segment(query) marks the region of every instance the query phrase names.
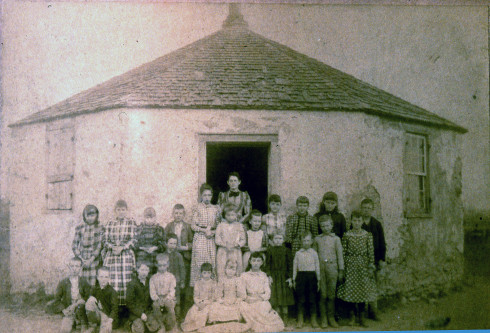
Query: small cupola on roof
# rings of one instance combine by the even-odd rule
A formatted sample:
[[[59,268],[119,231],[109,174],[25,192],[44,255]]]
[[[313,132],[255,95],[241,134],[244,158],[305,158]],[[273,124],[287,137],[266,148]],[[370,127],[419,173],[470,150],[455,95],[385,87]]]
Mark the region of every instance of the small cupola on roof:
[[[297,111],[320,111],[361,112],[402,121],[455,130],[463,133],[467,130],[452,122],[314,59],[251,31],[237,4],[230,4],[228,16],[224,21],[220,30],[204,38],[107,81],[10,125],[12,127],[107,110],[123,108],[139,109],[143,108],[160,109],[205,109]]]

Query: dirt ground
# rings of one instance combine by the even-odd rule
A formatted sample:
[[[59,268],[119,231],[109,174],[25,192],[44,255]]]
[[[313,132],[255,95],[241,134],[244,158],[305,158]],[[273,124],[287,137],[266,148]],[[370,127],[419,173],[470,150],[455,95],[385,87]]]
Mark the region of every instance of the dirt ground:
[[[422,300],[410,301],[386,307],[380,315],[381,321],[377,322],[367,320],[368,328],[363,328],[352,326],[343,326],[336,330],[328,328],[327,331],[363,331],[386,330],[421,330],[428,329],[427,324],[432,321],[438,322],[441,318],[450,317],[451,319],[448,325],[444,327],[433,327],[433,329],[447,329],[451,330],[462,329],[490,329],[490,278],[483,276],[470,276],[459,290],[454,291],[443,297],[430,302]],[[0,309],[0,332],[16,333],[37,332],[57,332],[61,321],[61,316],[52,316],[44,314],[40,309],[35,310],[17,309],[3,305]],[[307,325],[302,331],[321,331],[320,329],[314,330]],[[128,332],[120,329],[115,332]],[[301,331],[299,330],[289,329],[288,331]]]

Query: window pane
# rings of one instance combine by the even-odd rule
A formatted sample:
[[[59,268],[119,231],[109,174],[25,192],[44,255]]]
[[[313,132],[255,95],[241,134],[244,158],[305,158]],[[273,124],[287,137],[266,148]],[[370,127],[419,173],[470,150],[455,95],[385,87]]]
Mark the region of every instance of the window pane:
[[[419,176],[415,175],[407,175],[406,190],[406,200],[407,210],[411,212],[418,211],[419,207],[419,184],[418,180]]]
[[[419,180],[418,179],[419,187],[419,196],[418,200],[419,204],[418,208],[422,210],[425,210],[426,203],[426,199],[425,194],[426,193],[425,186],[425,177],[423,176],[418,176]]]
[[[419,172],[425,173],[425,151],[426,153],[425,144],[425,139],[422,137],[420,137],[418,141],[418,150],[419,160],[419,164],[418,168]]]

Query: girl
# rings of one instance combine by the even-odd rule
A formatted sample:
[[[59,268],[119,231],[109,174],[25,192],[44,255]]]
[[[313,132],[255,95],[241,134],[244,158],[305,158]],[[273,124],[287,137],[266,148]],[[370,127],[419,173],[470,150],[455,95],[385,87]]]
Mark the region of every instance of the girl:
[[[109,222],[106,226],[104,237],[106,254],[104,260],[104,266],[108,267],[110,271],[110,285],[118,292],[120,305],[125,305],[127,284],[131,281],[133,272],[135,265],[135,258],[133,250],[135,239],[137,225],[133,219],[127,217],[127,203],[123,200],[117,200],[115,207],[116,219]]]
[[[241,314],[245,320],[255,332],[277,332],[284,330],[284,324],[277,312],[273,310],[269,302],[271,291],[269,285],[269,279],[265,273],[261,271],[261,267],[264,263],[264,255],[258,251],[251,254],[249,264],[249,270],[241,275],[240,292],[245,297],[244,301],[241,305]]]
[[[75,256],[81,260],[82,266],[81,277],[85,277],[91,286],[95,285],[97,278],[97,269],[100,264],[100,255],[102,247],[103,235],[103,229],[99,222],[99,212],[96,206],[90,204],[85,206],[82,215],[84,223],[77,226],[74,239],[72,243],[72,249]]]
[[[247,266],[250,256],[251,252],[265,252],[267,248],[267,237],[266,233],[262,228],[262,215],[259,210],[254,210],[251,212],[250,225],[250,229],[246,233],[246,247],[244,247],[243,262],[243,267]]]
[[[338,198],[336,193],[332,192],[326,192],[324,195],[320,204],[319,211],[314,215],[318,220],[321,215],[327,215],[331,216],[333,223],[333,231],[341,240],[346,230],[346,222],[345,218],[343,214],[339,212],[338,207]],[[321,233],[321,229],[319,227],[319,234]]]
[[[193,287],[200,274],[200,269],[202,264],[207,262],[211,264],[213,268],[213,273],[215,270],[216,256],[215,233],[216,226],[220,211],[219,207],[211,204],[212,192],[212,187],[207,184],[203,184],[200,189],[201,202],[198,205],[193,215],[191,227],[194,233],[192,248],[190,286]]]
[[[347,302],[352,303],[355,311],[358,323],[362,326],[366,326],[363,319],[364,305],[367,302],[372,302],[376,300],[376,285],[374,279],[374,273],[375,269],[374,260],[374,252],[372,235],[366,231],[362,229],[363,220],[361,212],[356,210],[352,212],[351,220],[352,224],[352,230],[347,231],[342,239],[342,243],[345,263],[345,282],[339,286],[338,293],[338,297]],[[349,324],[354,324],[354,317]]]
[[[216,295],[216,283],[212,278],[213,266],[209,263],[205,263],[201,265],[201,278],[195,282],[194,293],[194,304],[188,312],[184,321],[181,326],[182,330],[186,332],[197,330],[204,327],[208,320],[208,315]]]
[[[272,243],[272,239],[275,234],[280,233],[285,237],[286,231],[286,224],[287,216],[281,210],[282,203],[280,195],[275,194],[271,194],[268,199],[268,205],[269,213],[263,216],[262,220],[266,228],[267,234],[269,238],[270,243]]]
[[[223,221],[218,226],[216,230],[216,244],[218,247],[216,258],[218,281],[221,281],[225,276],[225,266],[228,259],[233,259],[238,263],[237,268],[237,276],[243,271],[242,266],[241,246],[242,248],[245,244],[246,240],[245,232],[242,224],[237,221],[237,215],[232,204],[228,204],[224,206],[222,214]]]
[[[240,312],[240,305],[242,301],[243,295],[240,294],[240,286],[239,288],[240,279],[237,275],[237,264],[235,260],[230,259],[226,261],[225,277],[218,282],[217,288],[216,301],[211,308],[209,315],[209,322],[219,322],[240,321],[241,317]]]
[[[283,245],[284,237],[282,233],[277,233],[273,236],[271,246],[267,249],[266,256],[266,271],[272,279],[271,303],[274,308],[281,316],[284,322],[286,323],[288,315],[288,306],[293,305],[294,303],[294,299],[291,287],[292,287],[292,267],[291,250],[287,248]]]
[[[218,199],[218,204],[222,209],[227,204],[234,204],[234,209],[237,214],[237,218],[240,223],[244,223],[248,218],[252,208],[251,199],[247,191],[240,191],[239,188],[241,181],[240,175],[236,172],[232,172],[228,174],[228,179],[227,183],[229,187],[229,191],[220,193]]]

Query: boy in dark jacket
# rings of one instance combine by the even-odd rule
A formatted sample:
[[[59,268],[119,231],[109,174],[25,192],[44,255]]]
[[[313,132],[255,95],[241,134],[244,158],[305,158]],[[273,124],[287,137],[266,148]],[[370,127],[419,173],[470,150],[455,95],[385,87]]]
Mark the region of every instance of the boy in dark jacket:
[[[54,300],[48,304],[47,312],[52,313],[63,313],[63,318],[60,331],[68,333],[72,331],[74,325],[78,320],[81,325],[81,331],[84,332],[87,330],[87,319],[85,311],[85,305],[90,293],[90,285],[86,279],[79,276],[81,269],[81,261],[77,258],[72,258],[69,263],[70,275],[58,284]]]
[[[386,246],[383,227],[381,223],[371,215],[374,207],[374,203],[371,199],[367,198],[361,201],[361,209],[363,216],[363,222],[362,228],[372,234],[373,239],[374,253],[376,269],[376,273],[385,266]],[[368,309],[368,316],[372,319],[379,320],[377,313],[377,302],[370,302]],[[377,274],[375,274],[376,279],[377,281]]]
[[[89,299],[87,301],[85,307],[88,319],[90,324],[100,325],[99,333],[111,333],[113,327],[117,327],[118,323],[119,299],[118,294],[113,287],[109,285],[110,276],[110,270],[106,267],[100,267],[97,273],[97,284],[92,288]]]
[[[135,273],[132,280],[128,285],[127,290],[126,305],[130,312],[131,330],[134,333],[145,333],[146,331],[155,332],[159,330],[161,326],[152,313],[152,303],[149,291],[149,275],[150,269],[148,263],[144,262],[139,262],[137,265],[137,273]]]

